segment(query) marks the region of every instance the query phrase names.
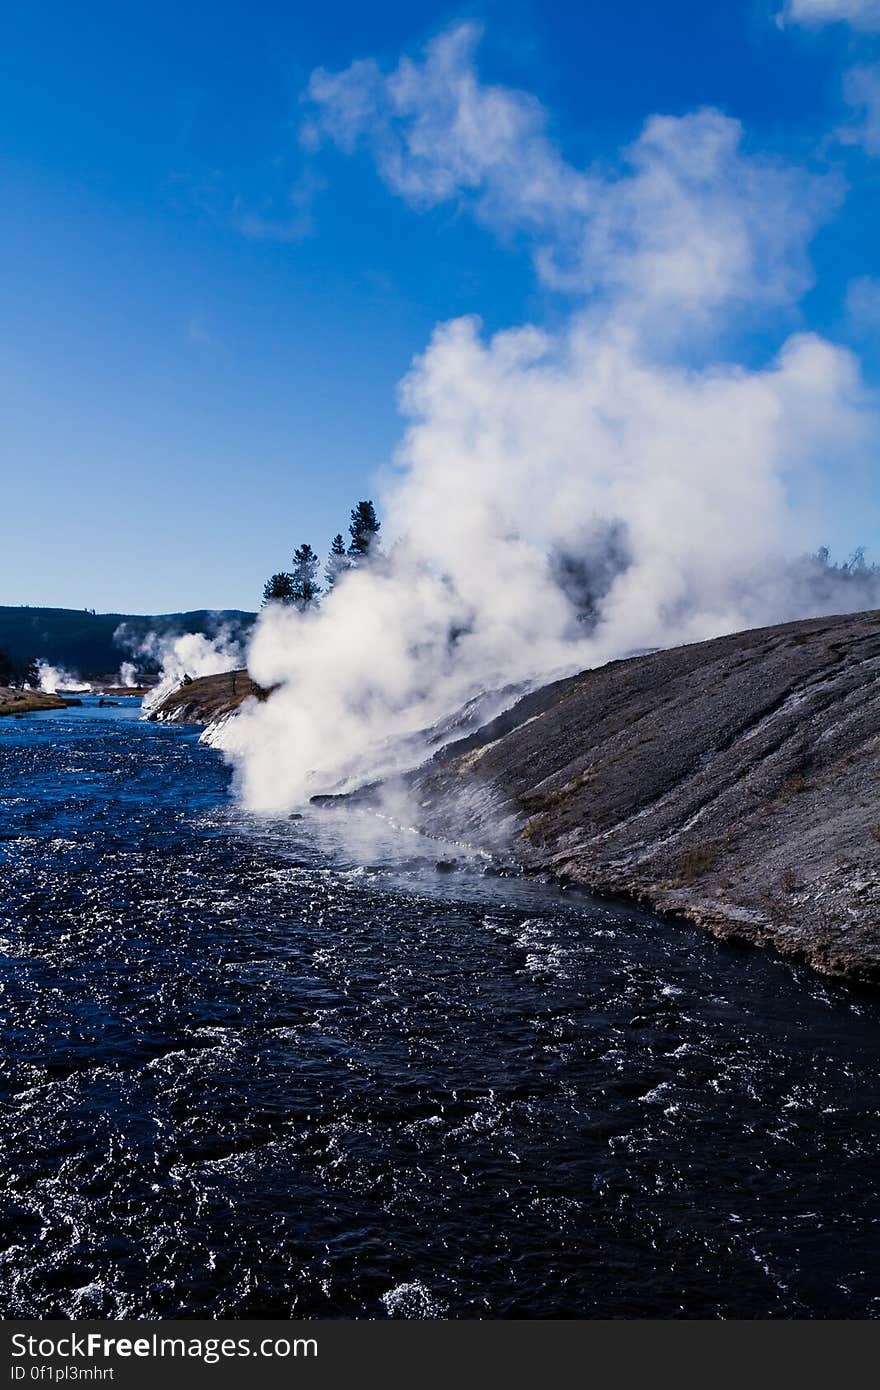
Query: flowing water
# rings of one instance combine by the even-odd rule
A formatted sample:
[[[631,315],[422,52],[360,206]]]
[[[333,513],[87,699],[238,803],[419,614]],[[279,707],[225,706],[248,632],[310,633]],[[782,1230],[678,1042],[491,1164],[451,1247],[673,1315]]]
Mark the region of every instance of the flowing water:
[[[754,950],[738,950],[632,909],[485,872],[488,864],[353,812],[317,812],[297,821],[254,821],[235,809],[224,764],[187,729],[139,723],[136,708],[100,710],[89,700],[78,710],[0,721],[0,1004],[3,1010],[1,1312],[20,1317],[446,1316],[451,1317],[869,1317],[879,1311],[878,1002]]]

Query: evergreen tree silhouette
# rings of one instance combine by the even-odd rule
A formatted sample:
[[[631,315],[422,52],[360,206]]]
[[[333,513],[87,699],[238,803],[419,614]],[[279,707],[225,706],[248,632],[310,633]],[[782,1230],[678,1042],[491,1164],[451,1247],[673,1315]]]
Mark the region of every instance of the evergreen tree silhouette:
[[[308,542],[304,542],[294,551],[292,578],[293,600],[299,608],[306,609],[316,602],[321,588],[317,581],[319,558]]]
[[[377,519],[373,502],[369,500],[359,501],[356,507],[352,509],[349,529],[351,540],[348,549],[348,556],[356,560],[365,560],[377,543],[377,536],[380,529],[380,523]]]
[[[342,534],[338,533],[333,539],[325,568],[325,575],[326,587],[328,592],[333,588],[339,575],[350,567]]]
[[[271,576],[264,586],[262,602],[263,607],[272,602],[280,602],[289,603],[293,601],[294,597],[293,580],[291,574],[284,572],[279,572]]]

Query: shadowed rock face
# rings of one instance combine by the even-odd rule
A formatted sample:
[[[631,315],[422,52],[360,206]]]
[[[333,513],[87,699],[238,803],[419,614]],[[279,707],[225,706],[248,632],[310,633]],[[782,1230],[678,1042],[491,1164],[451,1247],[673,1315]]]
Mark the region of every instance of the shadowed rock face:
[[[478,733],[446,749],[417,775],[415,788],[423,820],[490,846],[503,829],[521,864],[603,890],[631,894],[662,910],[683,914],[722,936],[746,938],[803,957],[825,973],[880,981],[880,612],[791,623],[618,662],[550,685],[525,698]]]

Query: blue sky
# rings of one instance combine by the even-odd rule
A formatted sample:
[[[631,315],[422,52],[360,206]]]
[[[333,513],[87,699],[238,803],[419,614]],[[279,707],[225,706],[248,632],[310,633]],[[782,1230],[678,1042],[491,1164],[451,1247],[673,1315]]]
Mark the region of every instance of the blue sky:
[[[392,456],[402,434],[396,387],[440,320],[477,312],[490,332],[527,321],[552,326],[570,312],[570,295],[536,276],[528,229],[487,225],[453,197],[420,207],[388,187],[367,147],[350,156],[331,139],[303,149],[301,95],[316,67],[337,71],[359,58],[374,58],[384,71],[462,18],[484,25],[478,64],[483,81],[533,93],[546,110],[548,137],[571,167],[611,167],[653,112],[680,116],[708,104],[743,122],[744,149],[839,178],[841,204],[809,240],[816,283],[802,294],[724,330],[724,349],[745,364],[764,362],[787,333],[807,327],[858,351],[868,383],[877,384],[878,164],[869,123],[845,98],[848,71],[872,71],[879,47],[867,2],[865,23],[850,23],[860,0],[813,0],[826,13],[774,22],[782,3],[622,0],[615,4],[511,3],[472,6],[228,4],[64,4],[33,1],[6,14],[0,69],[2,208],[0,212],[0,391],[2,395],[5,518],[2,602],[138,611],[256,606],[263,580],[305,538],[322,551]],[[817,543],[880,545],[877,517],[865,508],[867,493],[837,505]]]

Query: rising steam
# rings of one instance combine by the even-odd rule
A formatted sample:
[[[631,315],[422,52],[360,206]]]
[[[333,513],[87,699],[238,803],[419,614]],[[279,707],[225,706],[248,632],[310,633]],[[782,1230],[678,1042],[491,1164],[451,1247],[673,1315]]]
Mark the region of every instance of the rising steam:
[[[39,677],[39,689],[46,693],[55,694],[61,692],[72,694],[91,692],[92,687],[88,682],[84,682],[80,677],[59,666],[55,666],[44,660],[38,660],[37,665]]]
[[[136,655],[160,667],[160,679],[143,700],[143,711],[147,713],[188,676],[193,679],[202,676],[214,675],[241,667],[245,659],[245,647],[238,632],[229,627],[221,627],[216,634],[211,636],[201,633],[151,633],[135,636],[123,630],[125,625],[121,625],[114,637],[121,644],[128,644]]]
[[[476,31],[465,25],[433,42],[420,63],[406,59],[387,77],[371,62],[311,79],[308,142],[368,151],[389,187],[420,209],[455,200],[491,229],[530,236],[540,279],[573,295],[569,321],[555,333],[528,326],[486,337],[472,316],[441,325],[402,385],[401,406],[409,424],[384,496],[385,557],[344,576],[316,612],[271,605],[259,621],[247,659],[252,676],[274,693],[219,729],[215,739],[236,763],[245,800],[255,810],[288,810],[309,795],[379,775],[418,756],[415,735],[481,692],[516,688],[643,649],[698,640],[748,626],[879,603],[877,575],[847,576],[798,557],[822,539],[831,501],[822,494],[821,464],[835,458],[840,479],[855,487],[878,428],[875,409],[852,353],[810,332],[793,333],[761,366],[730,360],[729,345],[744,316],[792,305],[812,281],[806,246],[841,194],[834,181],[742,153],[739,124],[714,111],[651,119],[614,176],[568,166],[546,136],[543,112],[533,98],[481,83],[472,60]]]
[[[123,661],[120,666],[119,674],[118,678],[120,687],[133,689],[137,687],[138,683],[138,669],[135,663],[130,661]]]

